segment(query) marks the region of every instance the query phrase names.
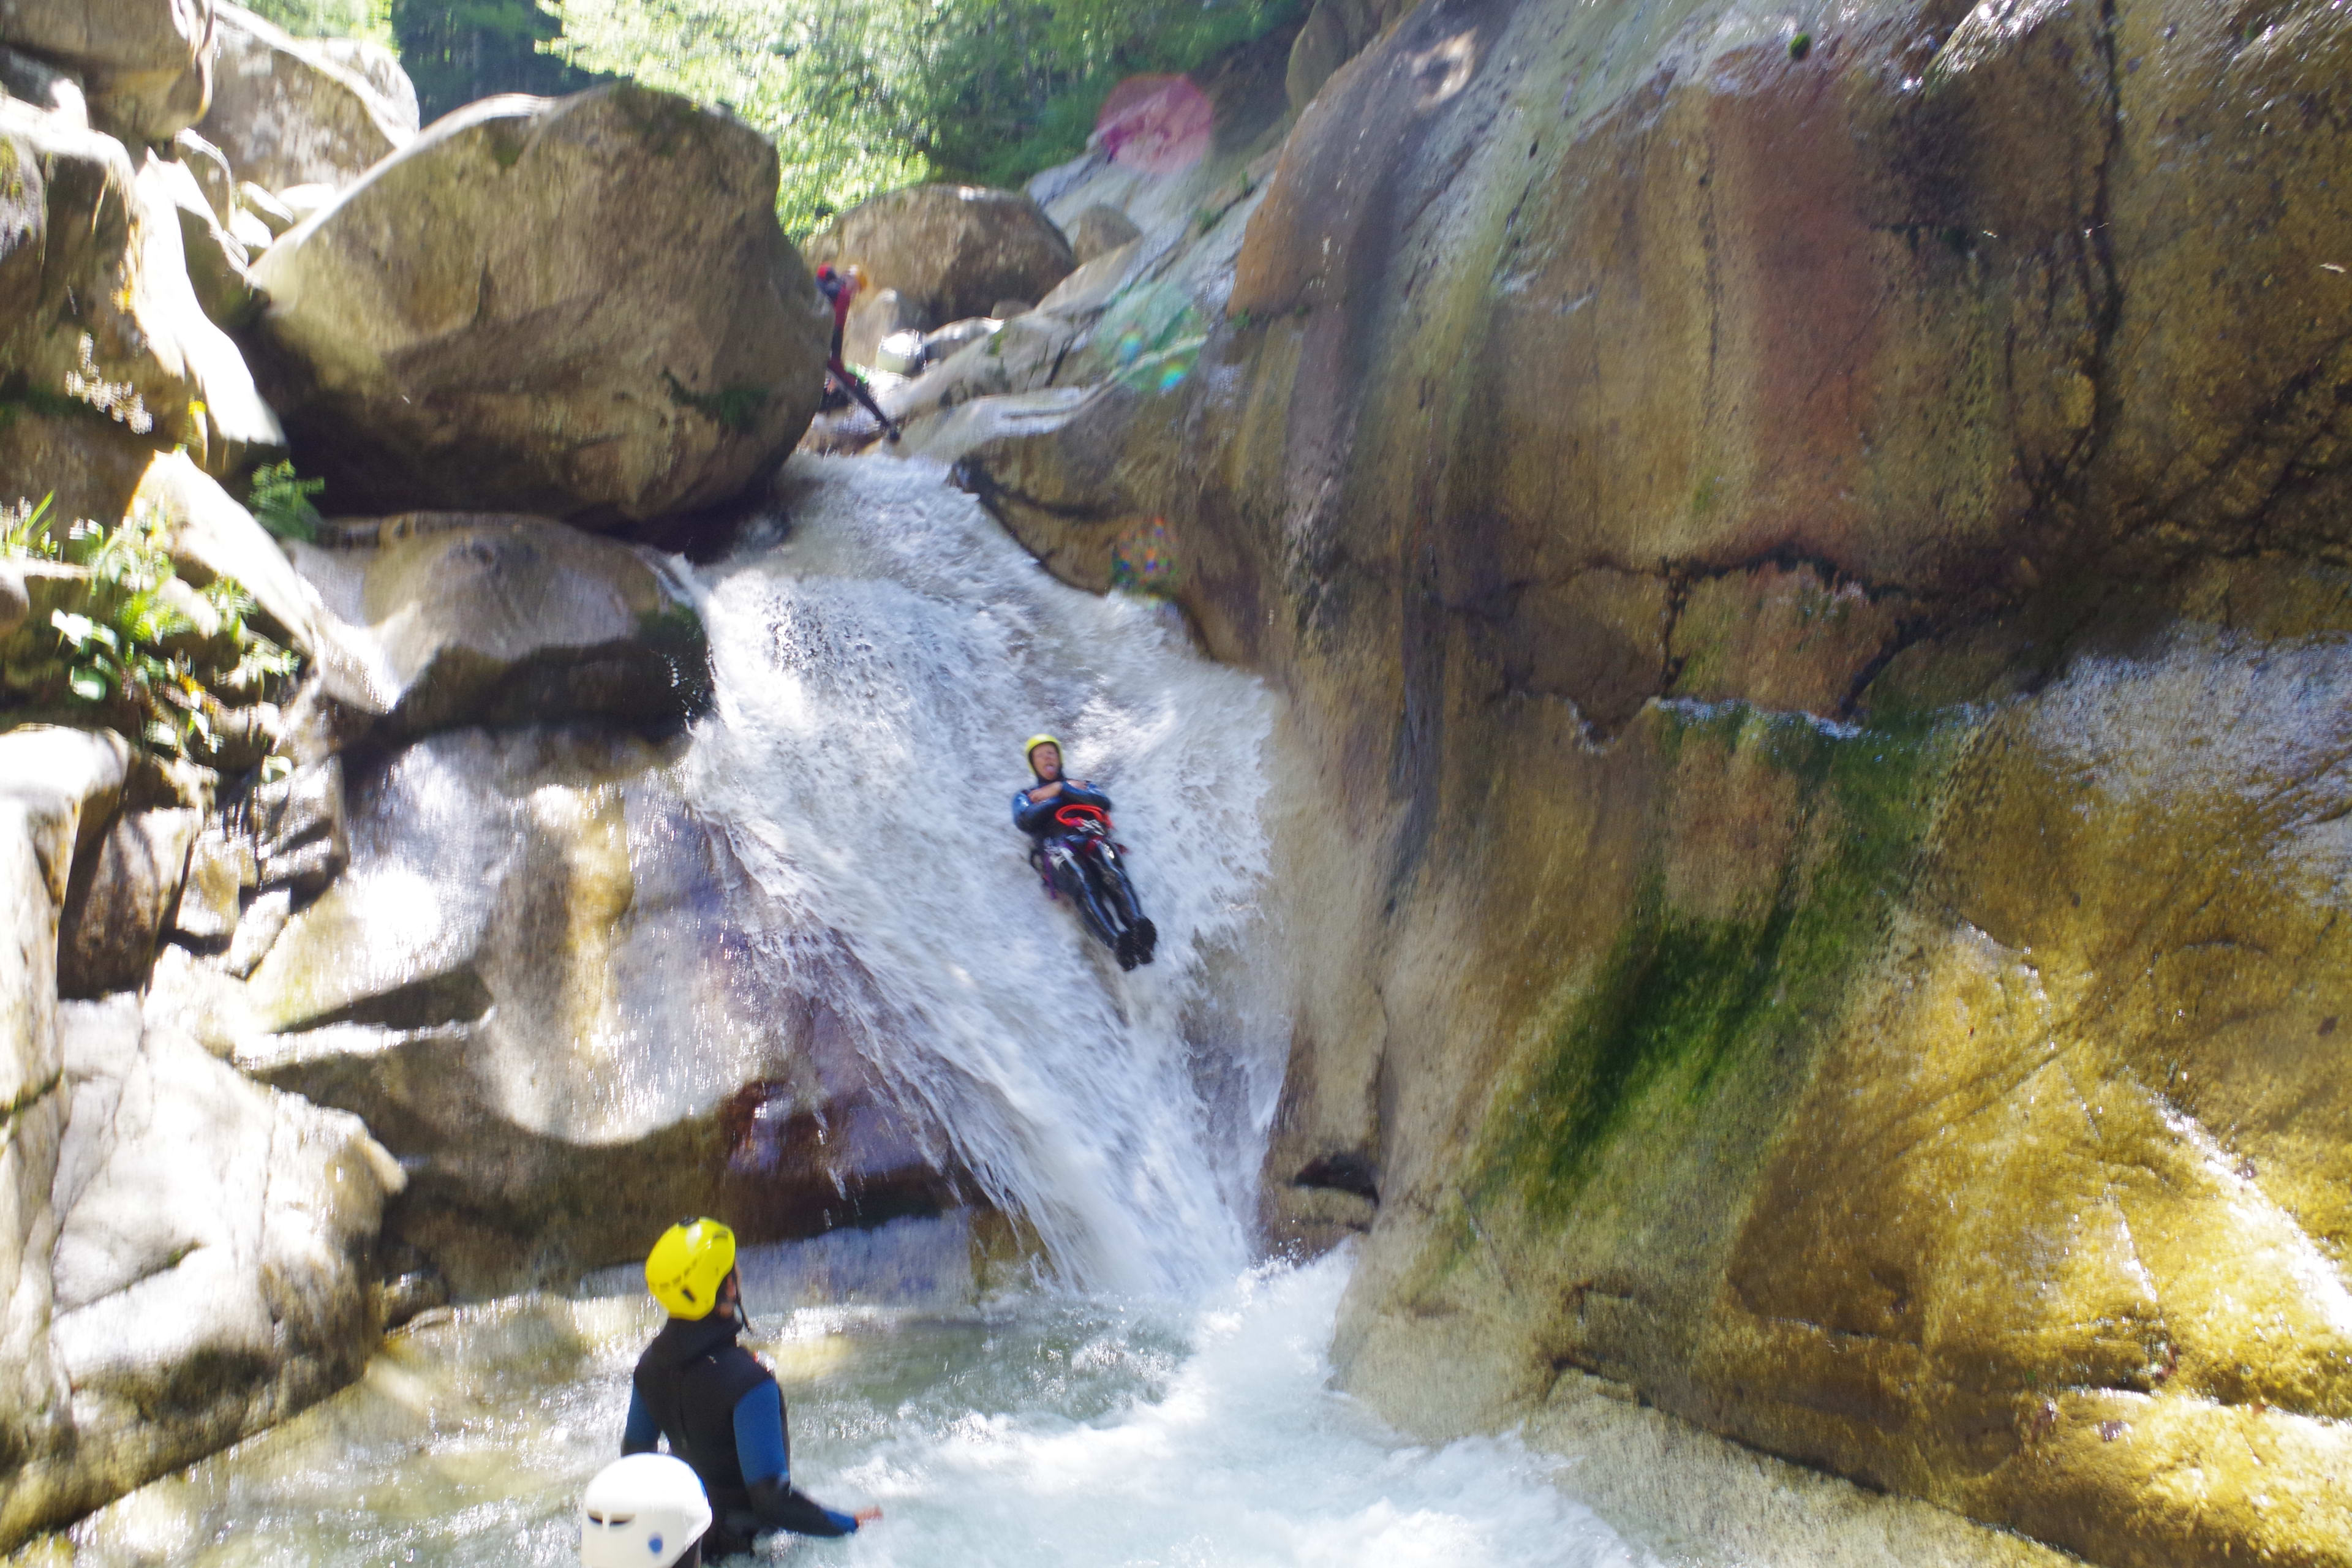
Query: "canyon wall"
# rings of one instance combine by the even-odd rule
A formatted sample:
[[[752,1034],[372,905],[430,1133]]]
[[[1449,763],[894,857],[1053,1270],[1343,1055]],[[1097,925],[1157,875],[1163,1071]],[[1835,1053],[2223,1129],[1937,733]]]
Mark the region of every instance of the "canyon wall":
[[[1325,80],[1226,225],[1192,372],[1171,384],[1108,376],[965,453],[961,477],[1066,578],[1107,586],[1139,528],[1165,540],[1173,591],[1211,647],[1288,689],[1282,887],[1297,1006],[1288,1086],[1266,1169],[1269,1231],[1301,1246],[1366,1231],[1337,1352],[1345,1383],[1423,1432],[1492,1428],[1595,1389],[2115,1563],[2352,1561],[2341,1490],[2347,1359],[2343,900],[2352,535],[2352,21],[2326,5],[1874,5],[1843,11],[1430,0]]]

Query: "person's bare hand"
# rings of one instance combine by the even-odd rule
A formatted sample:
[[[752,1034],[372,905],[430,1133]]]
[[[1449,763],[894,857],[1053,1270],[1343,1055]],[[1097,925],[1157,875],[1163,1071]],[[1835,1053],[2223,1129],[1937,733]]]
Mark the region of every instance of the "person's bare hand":
[[[882,1517],[882,1510],[877,1507],[870,1507],[856,1511],[852,1516],[860,1527],[878,1521]]]
[[[1032,790],[1029,795],[1033,804],[1051,800],[1057,797],[1063,787],[1063,781],[1057,780],[1051,784]]]

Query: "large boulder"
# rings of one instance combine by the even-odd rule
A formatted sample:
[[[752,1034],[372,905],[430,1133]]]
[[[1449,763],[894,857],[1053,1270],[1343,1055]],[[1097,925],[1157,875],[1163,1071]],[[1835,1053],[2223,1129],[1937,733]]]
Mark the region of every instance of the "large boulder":
[[[401,1169],[355,1118],[253,1083],[182,1035],[145,1026],[136,996],[64,1005],[62,1056],[71,1108],[50,1199],[59,1224],[54,1256],[53,1354],[73,1394],[73,1478],[58,1500],[82,1510],[280,1420],[356,1377],[376,1343],[374,1245],[384,1202],[404,1185]]]
[[[95,848],[121,797],[129,748],[114,735],[30,726],[0,733],[0,1550],[60,1513],[54,1499],[67,1479],[73,1447],[70,1392],[49,1342],[54,1296],[50,1264],[58,1226],[49,1199],[70,1098],[58,1030],[57,964],[60,918],[77,855]]]
[[[1000,300],[1038,300],[1076,265],[1068,241],[1033,199],[1021,193],[939,183],[914,186],[876,196],[841,215],[803,246],[810,265],[862,266],[873,289],[897,289],[931,324],[988,315]]]
[[[274,192],[309,184],[345,185],[414,139],[418,128],[415,94],[395,62],[371,46],[365,54],[332,50],[324,42],[297,39],[262,16],[223,0],[217,6],[219,53],[214,70],[213,106],[195,129],[224,152],[238,176]]]
[[[596,526],[693,510],[730,500],[782,458],[806,426],[820,392],[827,334],[810,275],[774,219],[775,151],[744,124],[677,98],[621,83],[562,100],[494,98],[447,117],[264,255],[255,271],[271,303],[256,330],[292,429],[335,497],[364,498],[369,506],[530,511]]]
[[[174,133],[203,118],[209,100],[215,23],[212,0],[0,0],[0,46],[22,50],[67,67],[79,78],[95,125],[129,141],[168,142]]]
[[[414,532],[372,550],[327,551],[297,546],[297,563],[348,619],[366,626],[381,649],[390,708],[382,731],[401,739],[462,725],[516,725],[593,717],[656,729],[676,725],[706,707],[711,689],[702,623],[686,589],[652,552],[593,536],[546,520],[448,520],[451,525]]]
[[[121,142],[14,101],[0,101],[0,173],[5,173],[14,241],[0,256],[0,375],[20,378],[33,409],[81,420],[100,445],[120,436],[159,448],[184,447],[207,470],[225,474],[283,449],[284,435],[232,341],[206,316],[188,278],[178,207],[163,174],[142,181]]]

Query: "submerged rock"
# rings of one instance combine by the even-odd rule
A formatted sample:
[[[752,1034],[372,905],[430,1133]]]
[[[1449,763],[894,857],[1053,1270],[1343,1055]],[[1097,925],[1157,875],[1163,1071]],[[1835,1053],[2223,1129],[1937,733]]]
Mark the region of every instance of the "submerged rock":
[[[195,129],[225,153],[238,175],[273,192],[316,183],[344,186],[415,138],[418,128],[415,89],[396,63],[379,48],[352,42],[341,57],[326,41],[297,39],[267,19],[226,0],[217,0],[219,50],[210,110]]]
[[[740,122],[667,95],[618,84],[562,100],[494,98],[448,116],[260,258],[254,274],[271,300],[256,331],[288,418],[335,499],[363,497],[372,507],[533,511],[593,526],[650,519],[727,502],[782,458],[806,426],[819,395],[827,335],[811,277],[774,220],[775,152]]]
[[[0,11],[0,44],[67,67],[78,79],[97,128],[132,142],[165,142],[203,117],[210,96],[215,22],[213,0],[10,0]]]
[[[953,184],[922,184],[878,195],[847,211],[805,243],[810,265],[861,265],[874,288],[898,290],[930,321],[944,322],[992,314],[994,303],[1008,297],[1039,299],[1076,266],[1068,241],[1031,198],[1019,193]]]

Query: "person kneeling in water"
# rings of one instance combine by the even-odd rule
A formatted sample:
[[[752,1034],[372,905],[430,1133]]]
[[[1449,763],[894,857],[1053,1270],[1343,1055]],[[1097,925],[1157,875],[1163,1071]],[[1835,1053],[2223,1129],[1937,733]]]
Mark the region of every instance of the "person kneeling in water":
[[[674,1226],[656,1242],[646,1263],[647,1284],[670,1318],[637,1363],[622,1445],[624,1456],[654,1451],[667,1438],[671,1454],[688,1462],[700,1480],[714,1515],[700,1558],[706,1564],[751,1549],[757,1537],[779,1530],[816,1536],[844,1536],[881,1517],[878,1508],[846,1514],[823,1507],[791,1485],[789,1444],[781,1392],[771,1371],[736,1341],[745,1325],[733,1234],[716,1219],[701,1218]]]

